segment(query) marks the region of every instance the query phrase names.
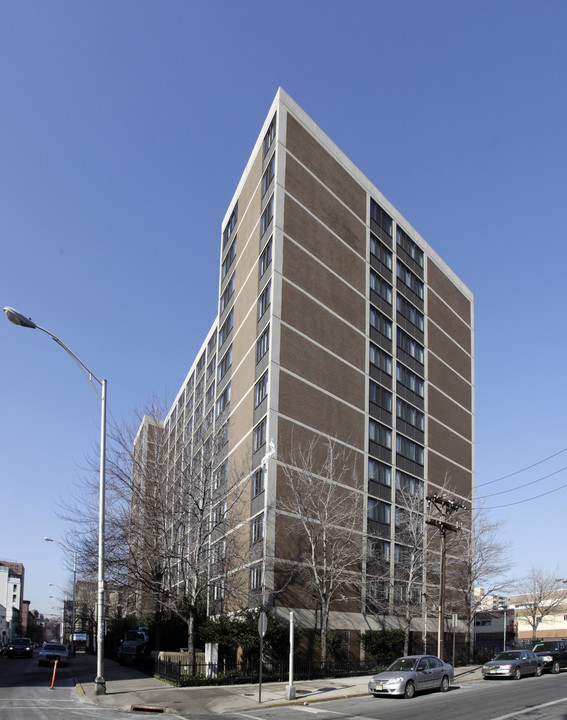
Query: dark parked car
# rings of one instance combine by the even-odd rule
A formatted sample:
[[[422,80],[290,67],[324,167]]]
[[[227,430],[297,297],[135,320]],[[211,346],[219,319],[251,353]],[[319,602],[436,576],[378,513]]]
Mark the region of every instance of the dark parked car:
[[[541,676],[543,667],[543,663],[541,659],[530,650],[512,650],[499,653],[493,660],[484,664],[482,668],[482,675],[485,680],[494,677],[509,677],[515,679],[519,679],[525,675],[530,675]]]
[[[567,644],[563,641],[544,641],[536,644],[532,650],[542,661],[544,670],[548,670],[555,674],[559,673],[561,668],[567,667]]]
[[[415,655],[396,659],[386,670],[375,675],[368,684],[369,693],[377,697],[381,695],[402,695],[406,698],[412,698],[417,691],[429,689],[437,689],[443,692],[447,691],[453,679],[453,667],[434,656]]]
[[[33,644],[29,638],[15,638],[8,644],[7,651],[7,655],[11,658],[19,656],[32,657],[33,653]]]

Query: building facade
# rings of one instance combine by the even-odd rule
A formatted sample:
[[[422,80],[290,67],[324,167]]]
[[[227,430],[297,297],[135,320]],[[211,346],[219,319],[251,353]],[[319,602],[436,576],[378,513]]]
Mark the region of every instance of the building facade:
[[[231,526],[249,552],[238,564],[240,598],[234,607],[268,605],[284,617],[292,609],[303,628],[316,627],[318,603],[303,596],[298,583],[284,581],[286,574],[299,560],[287,533],[290,513],[283,510],[288,489],[285,472],[294,448],[318,440],[331,440],[348,451],[353,464],[350,483],[341,479],[341,488],[360,501],[360,580],[355,583],[360,596],[332,605],[329,628],[348,632],[384,627],[387,607],[381,618],[368,615],[364,596],[375,591],[365,579],[369,537],[394,577],[398,553],[396,540],[397,494],[409,487],[422,498],[450,488],[453,498],[470,501],[474,491],[474,330],[472,293],[405,219],[281,88],[273,103],[221,226],[218,314],[161,428],[171,473],[193,460],[214,432],[216,486],[227,481],[231,468],[238,468],[238,521]],[[221,580],[211,588],[212,611],[231,609]]]
[[[13,637],[17,637],[21,634],[22,630],[24,603],[24,586],[25,570],[23,564],[11,561],[0,561],[0,604],[4,605],[5,609],[5,638],[10,639]],[[27,622],[27,614],[25,619]]]

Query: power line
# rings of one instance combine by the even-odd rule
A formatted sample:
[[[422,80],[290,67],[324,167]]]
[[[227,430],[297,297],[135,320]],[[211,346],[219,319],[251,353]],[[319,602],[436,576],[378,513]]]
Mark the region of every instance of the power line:
[[[476,499],[484,499],[511,492],[524,488],[542,481],[560,473],[567,470],[567,466],[562,468],[542,477],[519,486],[514,487],[507,490],[500,491],[498,492],[480,496],[480,497]]]
[[[536,500],[563,489],[567,488],[567,484],[564,485],[536,496],[522,500],[498,506],[483,508],[485,510],[490,510],[504,508],[509,507],[531,501]]]
[[[567,447],[533,464],[521,469],[506,475],[500,477],[493,480],[482,483],[476,484],[476,488],[491,484],[509,478],[526,471],[543,463],[567,451]]]

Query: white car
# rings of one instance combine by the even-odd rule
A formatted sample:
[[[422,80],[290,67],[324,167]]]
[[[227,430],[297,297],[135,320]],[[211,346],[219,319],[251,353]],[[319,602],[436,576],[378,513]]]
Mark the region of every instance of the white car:
[[[53,642],[46,642],[39,651],[38,660],[38,666],[53,665],[57,659],[59,665],[68,665],[68,650],[66,646],[62,644]]]

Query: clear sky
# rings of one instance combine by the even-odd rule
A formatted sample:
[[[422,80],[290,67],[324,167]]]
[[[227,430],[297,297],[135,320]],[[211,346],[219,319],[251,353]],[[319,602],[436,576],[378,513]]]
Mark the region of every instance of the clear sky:
[[[278,86],[283,87],[424,237],[475,295],[476,355],[476,459],[478,496],[500,493],[486,499],[492,517],[514,543],[515,575],[524,574],[533,562],[567,578],[564,547],[567,491],[566,383],[567,139],[567,4],[562,0],[478,0],[466,2],[431,0],[287,0],[283,3],[173,0],[0,1],[0,306],[12,305],[61,338],[100,377],[108,378],[109,412],[125,420],[155,396],[174,398],[216,313],[220,229],[223,218]],[[61,548],[41,540],[46,534],[64,540],[65,527],[56,515],[58,502],[69,495],[98,439],[100,402],[67,355],[43,333],[16,327],[0,317],[0,445],[1,473],[0,557],[25,563],[27,600],[45,614],[58,612],[50,582],[66,587],[70,578]],[[529,471],[498,479],[534,464]]]

